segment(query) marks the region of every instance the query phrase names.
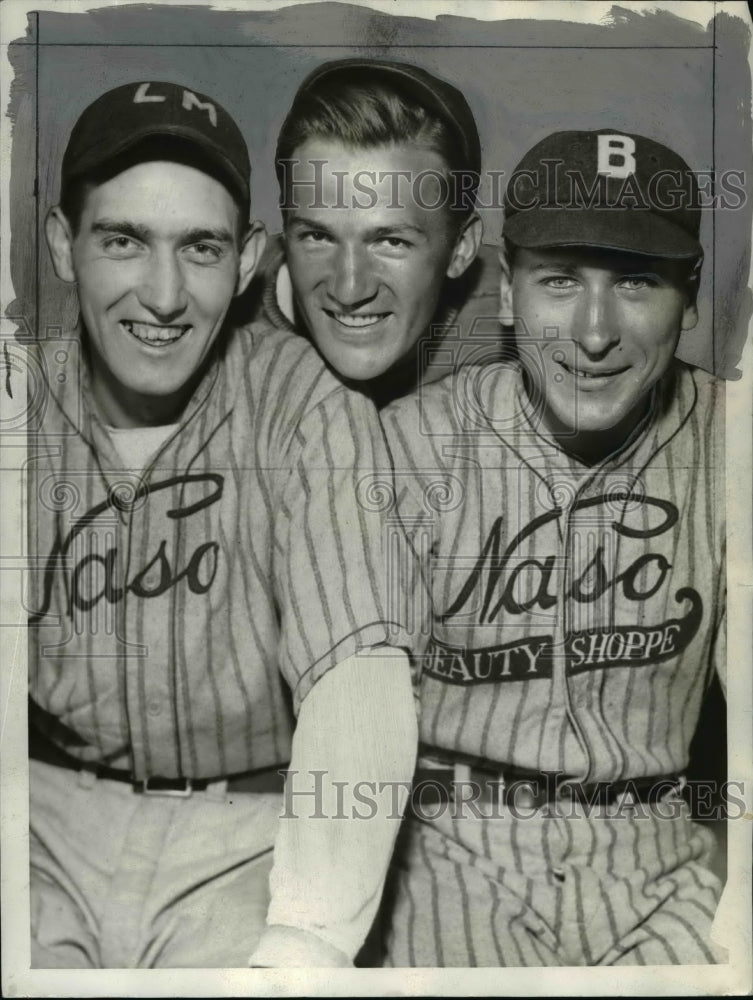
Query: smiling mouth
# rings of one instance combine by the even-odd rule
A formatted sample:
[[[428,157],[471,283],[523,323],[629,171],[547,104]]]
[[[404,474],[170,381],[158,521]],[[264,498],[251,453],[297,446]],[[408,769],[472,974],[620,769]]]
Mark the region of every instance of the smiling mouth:
[[[358,330],[367,329],[375,325],[389,316],[389,313],[359,314],[354,314],[340,313],[325,309],[326,314],[340,325],[349,330]]]
[[[191,329],[190,325],[165,325],[122,320],[120,325],[141,343],[154,347],[164,348],[177,342]]]
[[[601,380],[615,377],[623,373],[628,370],[629,366],[624,366],[619,368],[609,369],[586,370],[569,365],[564,362],[560,362],[561,366],[570,374],[580,379],[589,380]]]

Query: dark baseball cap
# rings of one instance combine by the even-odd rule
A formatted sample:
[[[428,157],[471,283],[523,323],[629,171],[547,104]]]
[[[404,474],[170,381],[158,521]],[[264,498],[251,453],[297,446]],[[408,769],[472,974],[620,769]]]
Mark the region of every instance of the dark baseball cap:
[[[697,179],[685,161],[676,153],[660,143],[640,135],[603,129],[592,131],[568,131],[551,134],[528,151],[512,173],[504,197],[505,218],[503,235],[514,244],[528,249],[561,246],[592,246],[644,254],[662,258],[698,258],[703,253],[699,238],[701,212]]]
[[[319,91],[335,89],[341,84],[361,84],[364,88],[384,81],[398,93],[417,102],[445,122],[456,135],[464,169],[479,174],[481,169],[481,146],[475,119],[466,98],[457,88],[421,68],[408,63],[360,58],[350,58],[327,62],[316,68],[301,84],[294,99],[294,103],[307,95],[314,95]]]
[[[217,102],[198,92],[174,83],[160,81],[131,83],[106,92],[84,110],[72,130],[62,163],[62,174],[64,181],[85,175],[109,163],[147,139],[158,138],[172,138],[195,147],[220,173],[245,205],[250,201],[250,162],[246,143],[235,121]]]

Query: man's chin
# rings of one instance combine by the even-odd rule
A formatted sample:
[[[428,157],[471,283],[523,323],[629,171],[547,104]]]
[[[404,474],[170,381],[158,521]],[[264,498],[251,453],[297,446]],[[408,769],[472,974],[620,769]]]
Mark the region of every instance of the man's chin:
[[[151,380],[145,380],[140,382],[124,383],[125,387],[131,396],[143,399],[146,405],[157,404],[162,400],[169,399],[179,395],[187,390],[189,386],[195,384],[195,376],[190,376],[186,379],[157,383]]]
[[[381,376],[386,372],[389,366],[363,366],[359,365],[355,366],[342,365],[336,366],[329,362],[330,366],[336,375],[341,379],[347,382],[356,384],[361,383],[368,383]]]
[[[542,422],[542,430],[561,438],[575,438],[583,434],[591,436],[610,433],[624,418],[624,410],[611,408],[603,410],[585,406],[576,397],[571,400],[571,406],[559,406],[555,408],[544,406],[541,412]]]
[[[355,350],[345,348],[341,345],[328,345],[328,349],[324,351],[314,342],[318,352],[327,364],[338,377],[349,382],[367,382],[379,377],[389,370],[395,364],[391,359],[385,360],[379,356],[371,355],[366,347]]]

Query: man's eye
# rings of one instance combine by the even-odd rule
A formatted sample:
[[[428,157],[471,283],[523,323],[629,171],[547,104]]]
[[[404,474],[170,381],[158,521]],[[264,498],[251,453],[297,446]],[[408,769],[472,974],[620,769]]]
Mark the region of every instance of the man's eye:
[[[189,258],[200,263],[211,263],[220,259],[222,255],[221,249],[214,245],[206,243],[196,243],[187,247],[185,252]]]
[[[556,290],[561,290],[570,289],[576,286],[577,282],[573,278],[565,276],[551,276],[543,279],[543,284],[547,287]]]
[[[627,290],[634,291],[642,290],[655,287],[657,283],[651,276],[645,275],[637,275],[635,276],[626,276],[621,279],[620,285]]]
[[[323,231],[311,230],[300,232],[299,238],[301,242],[321,244],[324,243],[329,242],[330,239],[329,234]]]
[[[395,236],[385,236],[378,239],[377,243],[390,249],[398,249],[407,248],[412,245],[409,241],[401,237]]]
[[[136,251],[139,245],[135,240],[130,237],[122,235],[119,235],[107,238],[104,242],[104,247],[107,252],[114,256],[121,256],[130,254]]]

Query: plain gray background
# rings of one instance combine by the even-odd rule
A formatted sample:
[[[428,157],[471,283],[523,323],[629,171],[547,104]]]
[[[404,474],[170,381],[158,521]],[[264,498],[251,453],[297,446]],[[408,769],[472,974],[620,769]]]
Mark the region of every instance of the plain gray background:
[[[259,12],[230,12],[196,8],[131,6],[84,13],[45,12],[30,14],[26,37],[9,47],[16,75],[10,109],[15,120],[11,173],[12,277],[17,298],[10,311],[28,335],[46,336],[76,323],[75,293],[55,279],[42,235],[43,216],[57,198],[60,162],[69,132],[83,108],[105,90],[131,81],[170,80],[212,95],[234,115],[247,139],[253,160],[253,212],[274,232],[280,228],[273,160],[278,129],[301,79],[320,62],[358,53],[418,63],[462,88],[475,112],[482,141],[485,170],[510,171],[526,149],[548,133],[560,129],[609,127],[641,133],[673,146],[696,171],[751,169],[750,78],[747,65],[748,25],[740,19],[721,13],[705,28],[665,12],[646,14],[615,8],[612,24],[585,25],[554,21],[511,20],[485,21],[446,16],[432,20],[383,14],[346,3],[319,3]],[[734,378],[751,311],[747,280],[749,270],[751,205],[734,210],[704,211],[701,239],[707,249],[700,299],[700,321],[696,330],[682,339],[678,354],[690,362]],[[482,209],[486,243],[498,242],[502,219],[500,209]],[[419,3],[395,8],[420,11]]]

